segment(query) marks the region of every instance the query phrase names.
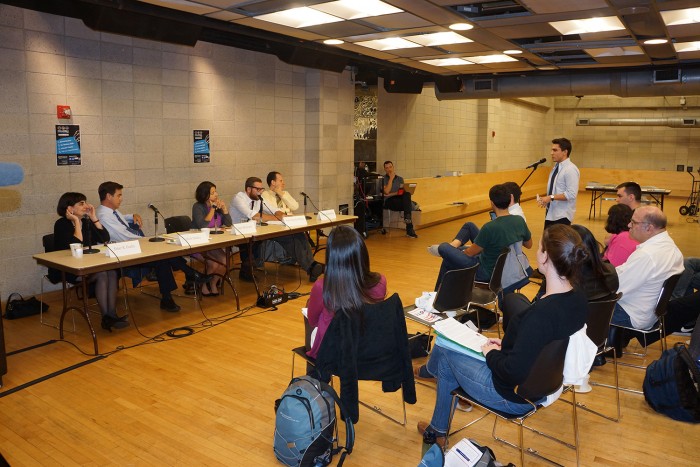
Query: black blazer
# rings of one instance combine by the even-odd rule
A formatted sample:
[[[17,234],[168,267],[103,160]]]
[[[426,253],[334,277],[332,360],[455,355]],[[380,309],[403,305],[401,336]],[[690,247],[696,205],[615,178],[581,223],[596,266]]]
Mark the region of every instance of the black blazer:
[[[383,392],[393,392],[402,387],[404,401],[410,404],[416,404],[416,394],[405,319],[402,304],[398,294],[394,294],[383,302],[365,305],[361,311],[361,316],[349,316],[342,312],[337,312],[325,335],[316,360],[316,367],[322,380],[328,380],[333,375],[337,375],[341,382],[340,399],[354,424],[358,422],[359,414],[358,380],[383,381]]]

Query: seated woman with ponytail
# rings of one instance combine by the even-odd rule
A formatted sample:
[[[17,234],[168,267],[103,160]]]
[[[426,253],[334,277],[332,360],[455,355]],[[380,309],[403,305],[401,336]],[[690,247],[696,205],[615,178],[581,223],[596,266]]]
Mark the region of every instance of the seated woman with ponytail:
[[[418,422],[418,431],[423,435],[426,430],[436,433],[438,444],[444,445],[452,401],[451,392],[460,387],[484,405],[493,409],[517,415],[525,413],[532,407],[515,394],[515,388],[525,381],[542,349],[550,342],[567,338],[582,328],[585,322],[587,310],[587,300],[582,292],[574,289],[577,265],[588,257],[579,234],[568,225],[553,225],[544,230],[537,254],[538,269],[547,279],[546,293],[524,311],[514,316],[502,340],[491,338],[482,347],[486,362],[436,345],[426,366],[427,371],[437,379],[437,393],[435,406],[431,422]]]

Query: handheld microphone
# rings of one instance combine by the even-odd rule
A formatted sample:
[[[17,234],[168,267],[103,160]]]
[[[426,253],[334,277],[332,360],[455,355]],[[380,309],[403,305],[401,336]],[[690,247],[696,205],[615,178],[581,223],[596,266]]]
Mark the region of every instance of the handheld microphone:
[[[160,213],[160,211],[151,203],[149,203],[148,206],[148,208],[152,210],[156,213]]]
[[[541,164],[545,163],[548,160],[545,158],[541,158],[540,160],[531,164],[526,167],[526,169],[535,168],[536,168]]]

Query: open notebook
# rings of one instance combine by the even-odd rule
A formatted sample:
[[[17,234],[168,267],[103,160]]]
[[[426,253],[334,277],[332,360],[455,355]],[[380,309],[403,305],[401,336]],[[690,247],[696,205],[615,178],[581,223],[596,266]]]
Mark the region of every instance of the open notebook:
[[[438,336],[435,344],[464,354],[480,360],[486,360],[481,350],[481,348],[489,339],[453,318],[447,318],[433,324],[433,328]]]

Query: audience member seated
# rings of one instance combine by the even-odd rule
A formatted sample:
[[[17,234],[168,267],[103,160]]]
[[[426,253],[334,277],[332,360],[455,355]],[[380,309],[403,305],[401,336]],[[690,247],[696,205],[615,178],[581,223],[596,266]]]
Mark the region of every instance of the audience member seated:
[[[636,209],[630,222],[629,237],[641,243],[626,262],[616,268],[620,285],[618,291],[623,293],[615,308],[611,323],[643,330],[652,327],[657,320],[655,309],[664,281],[673,275],[684,272],[682,254],[666,230],[667,218],[659,208],[654,206],[644,206]],[[608,342],[616,344],[613,328]]]
[[[634,210],[641,206],[641,196],[642,198],[641,188],[639,184],[630,181],[622,183],[617,186],[616,200],[617,204],[622,204],[627,206]]]
[[[384,166],[385,174],[383,178],[384,209],[388,209],[394,211],[403,211],[404,215],[404,221],[406,225],[406,236],[414,238],[418,238],[413,226],[412,217],[412,204],[411,193],[404,190],[404,179],[400,176],[396,175],[392,161],[385,161]]]
[[[230,226],[232,222],[226,203],[219,198],[215,185],[209,181],[204,181],[197,186],[195,193],[196,204],[195,202],[192,207],[192,228],[198,229],[205,228],[215,229],[224,226]],[[204,256],[206,267],[206,273],[210,274],[214,276],[208,284],[202,285],[202,296],[215,296],[219,295],[218,286],[220,282],[220,277],[226,275],[226,253],[224,249],[208,250]]]
[[[308,311],[307,316],[311,328],[317,330],[307,355],[316,358],[324,336],[337,310],[356,310],[366,303],[376,303],[384,300],[386,293],[386,278],[382,274],[370,271],[370,258],[362,236],[353,227],[341,225],[334,228],[328,236],[326,251],[326,268],[324,276],[315,282],[311,290],[307,306]]]
[[[684,270],[676,286],[672,295],[672,298],[678,298],[692,294],[696,290],[700,291],[700,258],[692,257],[684,258]]]
[[[575,273],[580,263],[586,259],[587,254],[580,237],[572,227],[564,225],[552,225],[545,230],[537,252],[538,267],[547,280],[546,295],[513,318],[503,340],[491,338],[481,349],[486,358],[485,362],[440,346],[434,347],[426,367],[427,371],[437,378],[437,395],[431,423],[418,422],[418,430],[422,435],[428,429],[436,434],[438,444],[444,445],[452,399],[451,392],[460,387],[481,403],[493,409],[513,414],[522,414],[531,409],[531,405],[523,401],[515,392],[515,388],[525,380],[540,352],[550,342],[567,338],[582,328],[586,320],[587,306],[586,298],[582,292],[574,289]]]
[[[485,282],[489,281],[497,259],[501,252],[512,244],[522,240],[524,248],[531,248],[532,244],[531,234],[523,218],[516,215],[511,215],[508,209],[513,198],[506,188],[502,185],[495,185],[490,189],[489,194],[492,209],[496,215],[495,219],[486,223],[480,231],[473,223],[466,223],[451,243],[444,242],[437,247],[438,253],[443,259],[435,287],[437,291],[445,273],[450,270],[467,268],[479,264],[476,276],[477,281]],[[462,249],[463,244],[471,239],[472,243],[469,247]]]
[[[608,211],[608,216],[605,227],[606,232],[610,234],[605,237],[604,242],[606,247],[604,252],[603,259],[609,261],[612,265],[616,267],[624,263],[636,248],[639,242],[631,238],[629,234],[630,222],[632,218],[633,211],[627,204],[614,204]]]
[[[109,232],[105,229],[96,215],[95,208],[86,202],[86,197],[83,193],[69,192],[63,194],[59,199],[57,206],[57,214],[61,217],[54,223],[54,247],[55,251],[69,249],[71,243],[78,243],[87,244],[90,235],[94,245],[106,243],[110,240]],[[95,293],[102,317],[101,324],[102,328],[111,332],[111,328],[120,329],[128,326],[127,315],[121,317],[117,315],[116,308],[118,285],[118,276],[116,270],[109,270],[88,275],[85,280],[94,285]],[[54,282],[61,281],[61,273],[54,269],[49,269],[49,275]],[[75,283],[79,278],[66,272],[66,281]]]
[[[109,181],[101,184],[98,188],[101,204],[97,209],[97,216],[104,227],[109,233],[111,240],[119,242],[139,239],[144,235],[140,230],[142,223],[141,217],[137,214],[124,215],[118,210],[123,200],[123,185]],[[210,281],[211,277],[201,274],[187,265],[185,260],[180,257],[147,263],[142,265],[154,268],[161,295],[160,308],[166,311],[175,312],[180,311],[180,306],[175,303],[171,294],[177,287],[173,274],[173,270],[182,270],[185,274],[187,280],[202,284]],[[137,225],[139,229],[129,226],[130,222]]]

